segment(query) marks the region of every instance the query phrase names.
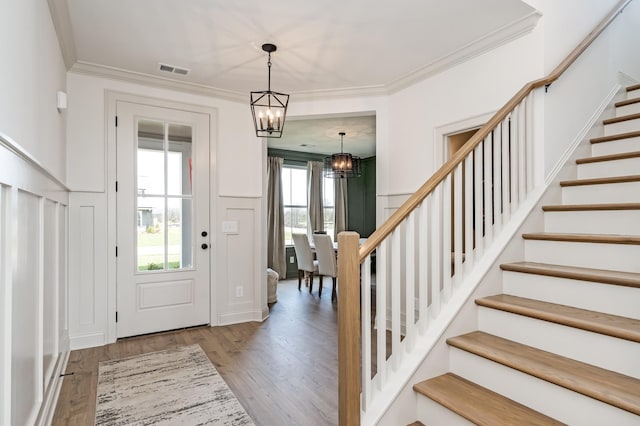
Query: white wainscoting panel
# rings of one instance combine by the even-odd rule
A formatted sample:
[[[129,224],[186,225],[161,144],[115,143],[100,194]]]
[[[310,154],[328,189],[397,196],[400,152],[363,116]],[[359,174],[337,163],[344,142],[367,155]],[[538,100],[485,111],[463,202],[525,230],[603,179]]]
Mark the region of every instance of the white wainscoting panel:
[[[102,193],[71,193],[69,211],[69,330],[72,349],[77,349],[106,344],[107,316],[107,255],[115,256],[115,247],[109,252],[106,244],[107,238],[106,228],[107,224],[106,195]]]
[[[266,286],[266,259],[262,259],[262,251],[259,243],[262,239],[259,233],[262,217],[261,200],[258,198],[218,197],[218,245],[216,255],[216,263],[219,267],[212,270],[212,277],[215,281],[213,287],[214,311],[218,311],[217,320],[217,325],[221,325],[249,321],[262,321],[268,311],[266,305],[266,292],[261,292],[261,286]],[[237,222],[237,231],[225,232],[222,228],[222,222]]]
[[[0,255],[0,425],[44,425],[51,419],[69,349],[67,330],[67,218],[68,190],[61,182],[12,140],[0,133]]]

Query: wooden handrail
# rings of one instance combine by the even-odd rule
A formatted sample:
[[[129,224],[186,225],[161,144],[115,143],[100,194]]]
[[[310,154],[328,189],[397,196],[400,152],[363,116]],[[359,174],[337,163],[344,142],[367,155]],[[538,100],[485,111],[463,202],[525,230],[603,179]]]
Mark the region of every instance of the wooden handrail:
[[[378,247],[387,236],[445,179],[489,134],[518,105],[536,88],[549,85],[558,79],[569,67],[592,43],[624,9],[633,0],[622,0],[574,50],[546,77],[527,83],[483,126],[408,199],[360,246],[359,255],[360,263]]]

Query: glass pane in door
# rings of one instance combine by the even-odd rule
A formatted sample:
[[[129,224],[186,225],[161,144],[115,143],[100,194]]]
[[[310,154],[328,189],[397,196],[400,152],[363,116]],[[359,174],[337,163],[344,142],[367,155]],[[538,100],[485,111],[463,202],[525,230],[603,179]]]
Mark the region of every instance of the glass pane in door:
[[[167,269],[180,269],[193,267],[193,227],[192,200],[183,198],[169,198],[168,201],[167,231],[168,239],[168,258]]]
[[[175,124],[168,124],[168,158],[167,156],[168,195],[192,195],[192,168],[193,164],[192,157],[192,130],[191,126]]]
[[[137,250],[137,272],[145,272],[159,270],[174,270],[193,267],[194,239],[192,197],[192,126],[143,119],[138,121],[137,153],[137,179],[136,192],[137,200]]]
[[[163,270],[165,263],[165,232],[164,197],[137,197],[137,271],[144,271]]]

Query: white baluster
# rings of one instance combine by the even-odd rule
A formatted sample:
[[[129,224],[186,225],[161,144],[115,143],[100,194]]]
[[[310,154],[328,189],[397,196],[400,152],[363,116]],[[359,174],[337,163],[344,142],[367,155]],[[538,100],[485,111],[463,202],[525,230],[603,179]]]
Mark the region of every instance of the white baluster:
[[[529,94],[525,100],[525,126],[526,130],[525,137],[526,165],[527,171],[527,183],[526,187],[528,193],[534,188],[534,172],[533,159],[534,155],[533,148],[533,95]]]
[[[465,185],[464,191],[465,201],[464,217],[465,225],[465,264],[466,274],[470,273],[475,261],[474,256],[473,244],[474,236],[473,223],[474,219],[473,214],[473,193],[474,189],[473,184],[473,151],[465,159],[465,177],[464,175]]]
[[[501,154],[502,186],[503,224],[509,221],[511,213],[510,196],[510,184],[511,178],[509,150],[509,140],[510,136],[509,129],[509,121],[508,118],[502,121],[500,125],[501,129]]]
[[[454,171],[454,200],[453,204],[454,212],[454,221],[453,225],[454,235],[454,246],[453,250],[454,256],[454,282],[457,284],[461,283],[463,276],[463,270],[462,266],[463,260],[463,232],[464,228],[463,219],[464,208],[463,205],[464,201],[463,180],[463,163],[460,163]]]
[[[392,352],[391,356],[392,362],[392,369],[395,373],[399,367],[401,362],[402,356],[400,348],[401,336],[401,289],[402,285],[401,276],[401,233],[399,226],[391,235],[391,255],[392,259],[391,266],[391,281],[390,285],[391,291],[391,334]]]
[[[406,224],[406,245],[405,262],[406,266],[405,279],[405,287],[406,291],[405,296],[405,347],[408,353],[412,351],[415,340],[415,253],[416,249],[415,240],[415,215],[418,213],[414,211],[407,217]]]
[[[442,183],[442,270],[442,277],[443,289],[442,293],[443,301],[446,302],[450,299],[451,293],[451,281],[452,247],[452,233],[451,228],[452,224],[451,215],[452,217],[451,206],[451,173],[445,177]]]
[[[513,214],[517,209],[519,205],[518,182],[519,173],[518,168],[518,141],[517,139],[519,134],[518,125],[518,113],[519,109],[516,105],[511,115],[510,128],[511,126],[510,139],[510,145],[511,149],[510,154],[511,176],[511,213]]]
[[[475,252],[476,260],[482,256],[484,248],[484,233],[483,228],[484,224],[483,199],[483,158],[483,145],[482,143],[474,149],[474,177],[475,213],[474,217],[475,233]]]
[[[418,291],[419,295],[419,313],[420,335],[424,334],[429,324],[429,310],[428,305],[429,283],[429,244],[428,199],[425,199],[418,208],[419,212],[418,230],[419,230],[419,256],[420,261],[418,262],[419,270],[419,287]]]
[[[502,228],[502,186],[503,172],[501,169],[501,149],[502,145],[501,143],[502,139],[501,126],[499,125],[493,130],[493,161],[492,159],[493,167],[493,203],[494,207],[493,211],[494,223],[494,230],[495,236],[499,234]]]
[[[372,365],[371,328],[371,256],[367,256],[361,267],[361,311],[361,342],[362,346],[361,350],[362,366],[362,396],[361,401],[362,409],[366,412],[371,400],[372,383],[371,378]]]
[[[526,135],[525,118],[526,112],[524,100],[520,103],[520,107],[518,117],[518,128],[519,132],[518,137],[518,160],[519,180],[518,178],[519,186],[519,201],[523,202],[526,196],[526,179],[527,175],[526,164],[526,144],[525,146]]]
[[[386,326],[387,296],[387,240],[385,239],[380,245],[377,251],[377,261],[376,266],[377,270],[376,279],[376,316],[377,338],[377,360],[376,364],[377,368],[377,387],[380,391],[386,384],[387,380],[386,357]]]
[[[430,206],[431,231],[430,235],[431,243],[431,307],[431,313],[434,318],[439,316],[441,299],[440,293],[441,289],[441,266],[442,248],[441,241],[442,237],[441,218],[441,211],[442,207],[441,198],[442,189],[440,185],[433,190]]]
[[[489,246],[493,239],[493,205],[492,186],[493,182],[492,163],[493,158],[492,155],[492,138],[489,134],[485,139],[483,144],[484,148],[484,208],[484,217],[485,239],[487,246]]]

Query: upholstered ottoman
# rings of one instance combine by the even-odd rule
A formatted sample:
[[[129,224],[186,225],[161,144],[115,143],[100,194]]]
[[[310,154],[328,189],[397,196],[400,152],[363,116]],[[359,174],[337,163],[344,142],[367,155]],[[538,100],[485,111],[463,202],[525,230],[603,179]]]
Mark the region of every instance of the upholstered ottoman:
[[[273,303],[277,302],[277,283],[279,279],[279,274],[275,271],[268,267],[267,272],[267,303]]]

